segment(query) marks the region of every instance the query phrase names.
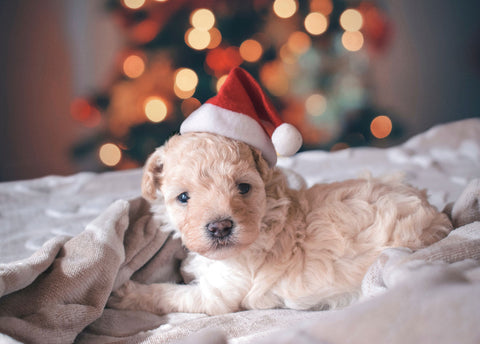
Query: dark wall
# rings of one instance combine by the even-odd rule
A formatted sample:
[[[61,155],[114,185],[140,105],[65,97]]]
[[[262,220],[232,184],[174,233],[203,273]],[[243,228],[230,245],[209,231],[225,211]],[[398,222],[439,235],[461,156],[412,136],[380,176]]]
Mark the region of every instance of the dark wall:
[[[59,20],[58,2],[51,0],[23,0],[19,1],[0,1],[0,66],[1,70],[0,85],[0,180],[24,179],[49,174],[65,174],[72,173],[74,169],[69,160],[68,150],[74,136],[75,125],[68,114],[71,95],[71,73],[68,54],[65,48],[65,39]]]

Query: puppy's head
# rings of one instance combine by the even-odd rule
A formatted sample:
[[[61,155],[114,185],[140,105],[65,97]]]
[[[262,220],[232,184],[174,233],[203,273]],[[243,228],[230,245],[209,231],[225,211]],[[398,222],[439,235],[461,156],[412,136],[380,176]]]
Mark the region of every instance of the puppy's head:
[[[146,163],[142,184],[143,196],[152,201],[158,197],[158,190],[163,195],[170,220],[181,234],[184,245],[190,250],[213,259],[224,259],[235,255],[253,243],[259,235],[261,220],[265,212],[266,206],[265,180],[269,172],[268,165],[259,152],[244,143],[213,134],[203,133],[190,133],[179,136],[174,136],[151,156]]]

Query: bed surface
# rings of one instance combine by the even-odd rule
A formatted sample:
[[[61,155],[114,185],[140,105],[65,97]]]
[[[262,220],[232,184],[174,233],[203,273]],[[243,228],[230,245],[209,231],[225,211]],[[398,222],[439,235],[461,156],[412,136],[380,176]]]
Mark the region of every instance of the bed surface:
[[[189,335],[195,334],[195,343],[223,342],[240,343],[260,342],[275,343],[414,342],[441,342],[480,343],[480,331],[475,324],[480,320],[480,223],[476,222],[460,228],[439,244],[414,253],[400,249],[387,250],[371,268],[364,281],[366,300],[341,311],[303,312],[288,310],[249,311],[212,317],[201,314],[175,314],[159,317],[147,313],[103,310],[104,293],[96,302],[94,311],[78,325],[65,325],[65,336],[58,339],[83,343],[161,343],[193,339]],[[0,183],[0,334],[0,342],[29,341],[19,333],[32,323],[25,314],[21,316],[12,311],[13,299],[28,301],[27,290],[41,283],[52,270],[67,244],[91,231],[99,235],[106,227],[117,228],[124,221],[123,230],[128,232],[145,208],[137,198],[140,194],[141,169],[98,174],[82,173],[66,177],[51,176],[33,180]],[[438,126],[412,138],[402,145],[386,149],[356,148],[332,153],[315,151],[301,153],[291,158],[280,158],[278,165],[286,169],[295,184],[295,173],[301,175],[308,185],[354,178],[368,171],[375,176],[402,171],[408,182],[427,191],[431,202],[440,209],[457,199],[470,181],[480,177],[480,119],[474,118]],[[149,249],[152,253],[143,263],[150,262],[151,257],[159,257],[170,264],[176,243],[165,237]],[[111,278],[107,289],[115,286],[142,268],[146,272],[142,264],[128,272],[121,260],[127,249],[116,258],[120,267]],[[31,254],[42,251],[43,268],[32,264]],[[109,242],[107,246],[112,250],[121,248]],[[51,332],[45,332],[45,342],[49,342]],[[145,244],[134,252],[146,252]],[[161,271],[165,275],[173,276],[174,272]],[[157,237],[148,237],[152,244]],[[123,240],[123,231],[118,237]]]

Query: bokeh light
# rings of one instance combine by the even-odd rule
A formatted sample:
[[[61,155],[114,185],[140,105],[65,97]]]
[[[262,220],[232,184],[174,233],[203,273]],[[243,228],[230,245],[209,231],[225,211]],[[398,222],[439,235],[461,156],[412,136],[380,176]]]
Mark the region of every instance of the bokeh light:
[[[216,83],[216,90],[218,93],[220,89],[226,80],[228,75],[226,75],[228,74],[224,75],[219,78],[218,79]]]
[[[215,17],[212,11],[204,8],[203,9],[199,9],[194,11],[191,16],[190,18],[190,22],[193,27],[199,30],[206,31],[210,30],[213,27],[215,23]]]
[[[181,110],[184,116],[186,117],[189,115],[199,107],[201,106],[201,104],[199,100],[195,98],[191,97],[184,100],[181,105]]]
[[[273,6],[274,13],[279,17],[282,18],[288,18],[294,15],[297,10],[297,4],[295,0],[275,0]]]
[[[298,55],[301,55],[305,53],[310,49],[311,45],[311,40],[309,36],[305,33],[300,31],[296,31],[291,34],[288,39],[287,43],[289,50]]]
[[[390,135],[390,134],[392,130],[392,123],[389,117],[385,116],[381,115],[383,116],[378,116],[373,119],[370,125],[370,129],[373,136],[379,139],[381,139],[385,138]]]
[[[342,43],[345,48],[346,49],[354,52],[360,50],[363,46],[364,42],[364,39],[362,33],[358,31],[347,31],[343,33],[342,38]]]
[[[310,11],[313,12],[318,12],[322,13],[327,16],[330,15],[333,10],[333,5],[332,0],[311,0],[310,5]]]
[[[185,92],[189,92],[195,89],[197,85],[199,80],[197,74],[192,69],[186,68],[181,68],[176,71],[175,76],[175,86],[180,90]]]
[[[344,30],[349,31],[358,31],[362,28],[363,24],[363,19],[362,14],[358,11],[354,9],[346,9],[341,15],[339,21],[340,19],[340,24]]]
[[[208,31],[210,35],[210,42],[207,47],[209,49],[213,49],[219,46],[222,40],[222,36],[220,31],[216,28],[214,27]]]
[[[321,94],[316,93],[311,95],[306,99],[305,104],[305,108],[308,114],[312,116],[319,116],[323,114],[326,110],[327,108],[327,101],[325,97]]]
[[[190,47],[196,50],[202,50],[207,48],[211,42],[211,37],[209,31],[200,30],[195,28],[191,28],[186,32],[185,37],[185,41],[189,47]]]
[[[233,68],[240,65],[243,61],[238,48],[233,46],[231,46],[225,49],[221,48],[212,49],[208,52],[205,61],[208,67],[213,71],[215,75],[222,75],[229,72]]]
[[[80,122],[87,127],[94,127],[100,124],[101,120],[101,116],[100,111],[90,104],[86,99],[82,98],[76,98],[71,102],[70,107],[70,111],[72,118]]]
[[[289,80],[284,67],[283,63],[278,61],[273,61],[268,63],[264,64],[260,71],[260,79],[263,84],[268,90],[271,93],[275,96],[283,96],[288,93],[289,87]]]
[[[122,153],[119,147],[116,145],[112,143],[106,143],[101,146],[98,154],[101,161],[101,162],[107,166],[113,167],[119,163],[122,157]]]
[[[146,115],[149,120],[155,123],[161,122],[166,118],[168,109],[166,103],[162,98],[158,97],[148,97],[144,104],[144,110]]]
[[[288,44],[284,44],[280,49],[279,54],[280,58],[284,63],[289,64],[294,64],[297,60],[295,54],[292,52],[288,46]]]
[[[262,55],[263,51],[261,44],[257,41],[253,39],[246,39],[240,46],[239,51],[241,56],[245,61],[250,62],[255,62],[259,60]]]
[[[319,35],[323,33],[327,30],[328,26],[328,21],[327,17],[323,14],[319,12],[311,12],[305,17],[304,24],[305,28],[310,34],[315,35]]]
[[[145,19],[139,23],[134,26],[130,31],[130,37],[136,42],[145,44],[153,40],[159,32],[160,26],[159,22],[155,20],[151,19]]]
[[[184,91],[180,89],[179,89],[177,85],[174,85],[174,92],[177,97],[181,99],[187,99],[191,97],[195,94],[195,89],[193,89],[189,91]]]
[[[143,74],[145,70],[145,63],[143,59],[143,58],[138,55],[134,54],[127,56],[123,63],[123,70],[124,74],[130,78],[136,78]]]
[[[124,6],[130,9],[138,9],[142,7],[145,3],[146,0],[124,0],[122,1],[124,5]]]
[[[73,118],[78,121],[83,121],[87,120],[90,116],[91,110],[91,106],[87,100],[82,98],[77,98],[72,101],[70,105],[70,112]]]

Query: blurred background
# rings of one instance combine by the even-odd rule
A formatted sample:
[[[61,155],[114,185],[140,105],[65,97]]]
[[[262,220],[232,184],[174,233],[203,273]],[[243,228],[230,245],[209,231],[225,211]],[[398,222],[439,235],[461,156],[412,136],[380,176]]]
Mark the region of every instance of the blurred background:
[[[357,146],[386,147],[400,143],[436,124],[480,115],[480,2],[476,0],[381,0],[375,1],[313,0],[23,0],[0,2],[0,181],[26,179],[52,174],[65,175],[82,171],[118,170],[139,167],[153,150],[179,129],[181,121],[201,104],[216,93],[228,70],[240,65],[254,75],[271,97],[284,120],[294,124],[304,135],[304,149],[336,150]]]

